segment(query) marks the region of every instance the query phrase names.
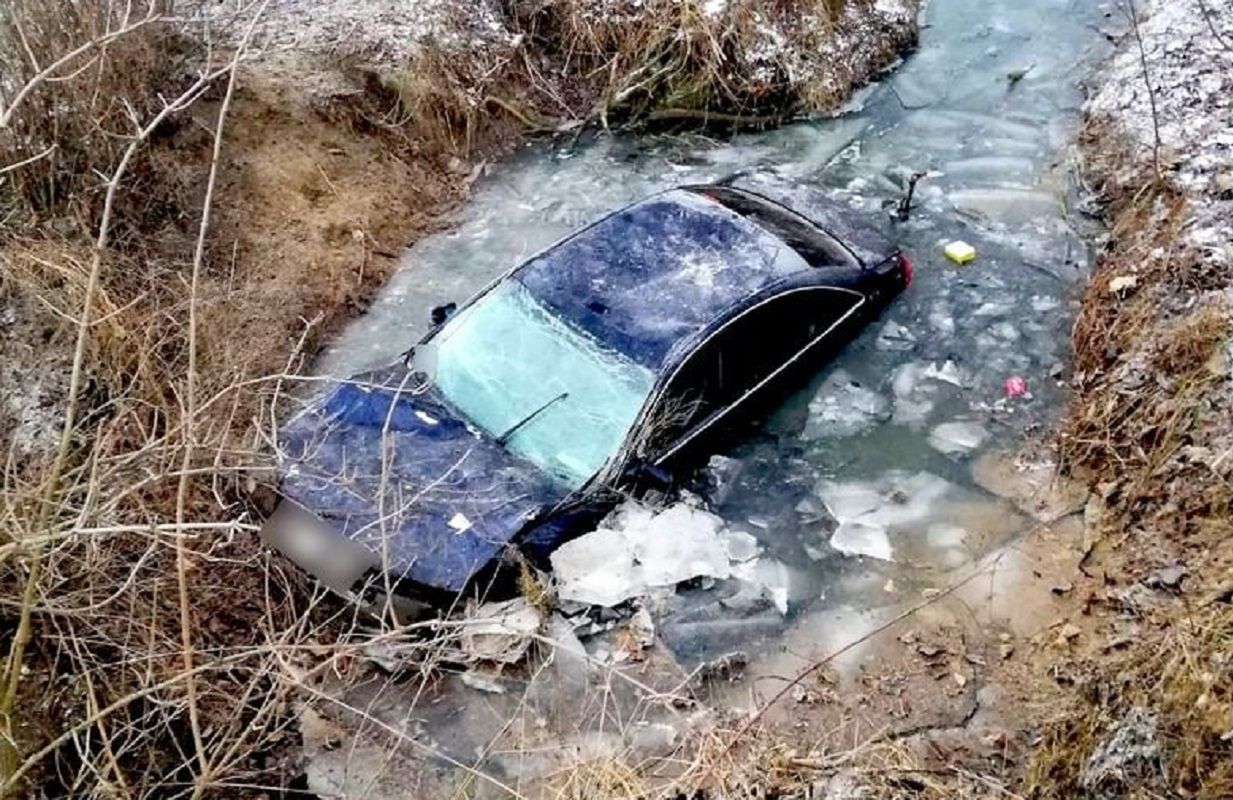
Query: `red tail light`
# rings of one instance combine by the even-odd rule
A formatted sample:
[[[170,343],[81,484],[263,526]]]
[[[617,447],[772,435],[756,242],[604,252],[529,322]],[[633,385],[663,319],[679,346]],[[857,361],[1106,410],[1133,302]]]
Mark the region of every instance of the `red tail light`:
[[[902,251],[898,253],[898,258],[904,273],[904,280],[905,288],[911,285],[914,275],[913,265],[907,254]]]

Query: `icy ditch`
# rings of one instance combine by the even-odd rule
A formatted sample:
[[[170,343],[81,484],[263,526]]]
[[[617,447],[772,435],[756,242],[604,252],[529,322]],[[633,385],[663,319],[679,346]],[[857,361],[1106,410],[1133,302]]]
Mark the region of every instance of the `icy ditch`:
[[[592,664],[654,663],[675,691],[696,671],[723,670],[739,652],[753,674],[775,674],[779,665],[803,663],[855,637],[969,569],[978,568],[1032,523],[1070,515],[1082,499],[1048,491],[1052,467],[1047,462],[1022,464],[996,456],[1054,420],[1060,408],[1070,326],[1089,261],[1073,190],[1062,167],[1079,121],[1085,64],[1108,46],[1090,23],[1103,23],[1100,3],[943,0],[930,4],[920,50],[884,82],[857,97],[845,114],[719,142],[703,137],[599,138],[569,150],[530,148],[488,170],[457,229],[419,243],[371,310],[336,341],[319,368],[343,376],[391,359],[427,327],[427,308],[466,296],[522,259],[621,204],[674,185],[714,180],[738,170],[756,170],[768,191],[791,200],[805,213],[822,202],[839,203],[884,228],[914,256],[914,285],[837,358],[720,461],[721,480],[700,480],[709,490],[683,506],[623,507],[594,534],[620,566],[598,586],[579,577],[598,562],[577,545],[558,554],[557,582],[569,600],[552,612],[540,633],[568,628]],[[543,662],[532,659],[525,675],[505,669],[496,678],[507,691],[488,717],[471,708],[431,711],[426,728],[444,739],[449,726],[457,752],[474,752],[491,734],[457,722],[463,716],[491,726],[522,697],[544,691]],[[909,222],[889,219],[911,173],[926,169]],[[633,618],[653,620],[655,645],[641,651],[626,647]],[[977,259],[962,268],[946,260],[941,248],[957,238],[973,245]],[[612,733],[602,719],[579,708],[567,730]],[[684,550],[657,539],[676,536],[692,543],[684,558],[669,565],[661,560]],[[439,703],[467,703],[448,685]],[[798,648],[785,663],[783,646]]]

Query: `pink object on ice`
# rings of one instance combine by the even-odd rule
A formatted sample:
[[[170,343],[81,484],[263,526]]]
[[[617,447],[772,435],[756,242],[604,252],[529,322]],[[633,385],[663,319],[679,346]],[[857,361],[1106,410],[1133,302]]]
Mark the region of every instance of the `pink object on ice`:
[[[1028,391],[1028,387],[1026,379],[1018,376],[1007,377],[1004,383],[1004,389],[1007,397],[1012,398],[1020,397],[1026,395]]]

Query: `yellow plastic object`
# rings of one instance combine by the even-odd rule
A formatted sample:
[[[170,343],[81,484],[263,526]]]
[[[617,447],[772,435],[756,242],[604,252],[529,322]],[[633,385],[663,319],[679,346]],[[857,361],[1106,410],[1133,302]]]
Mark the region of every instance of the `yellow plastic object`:
[[[957,240],[945,245],[944,252],[949,259],[957,264],[966,264],[974,260],[976,253],[975,249],[967,243],[962,241]]]

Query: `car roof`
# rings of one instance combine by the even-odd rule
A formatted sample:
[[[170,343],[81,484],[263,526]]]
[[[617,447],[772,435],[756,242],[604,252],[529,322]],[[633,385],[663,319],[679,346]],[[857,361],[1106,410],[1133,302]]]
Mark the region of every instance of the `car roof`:
[[[811,267],[783,241],[715,201],[683,188],[649,197],[603,219],[526,263],[512,275],[555,313],[613,349],[655,371],[667,365],[678,342],[694,336],[751,297]]]

